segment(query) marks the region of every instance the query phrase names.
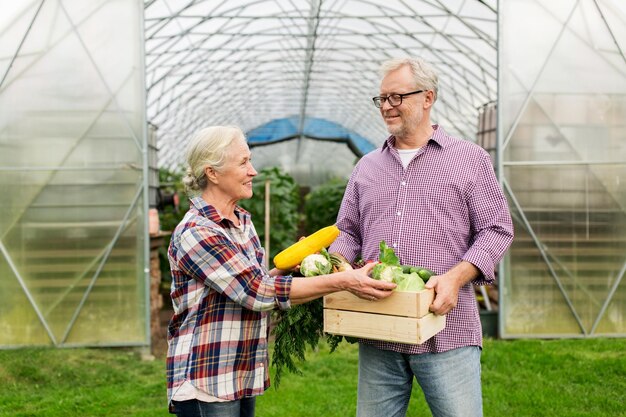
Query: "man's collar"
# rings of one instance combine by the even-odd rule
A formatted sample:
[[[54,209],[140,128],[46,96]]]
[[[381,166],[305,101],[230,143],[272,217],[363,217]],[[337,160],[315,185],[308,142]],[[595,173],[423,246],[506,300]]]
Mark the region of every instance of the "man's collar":
[[[443,148],[447,147],[450,143],[450,139],[448,135],[440,125],[436,124],[432,125],[433,131],[432,135],[428,140],[436,143]],[[382,151],[388,148],[391,148],[395,146],[395,137],[396,136],[392,135],[387,138],[382,147]]]

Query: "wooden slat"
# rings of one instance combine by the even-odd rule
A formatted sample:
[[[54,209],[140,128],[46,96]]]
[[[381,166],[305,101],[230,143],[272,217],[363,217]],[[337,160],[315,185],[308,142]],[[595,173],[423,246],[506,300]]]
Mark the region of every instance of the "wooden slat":
[[[434,298],[434,290],[430,289],[426,289],[418,292],[395,292],[388,297],[384,299],[376,301],[370,301],[359,298],[349,292],[344,291],[331,294],[324,297],[324,307],[327,308],[341,310],[347,310],[416,318],[422,317],[429,313],[429,308]]]
[[[330,309],[324,309],[324,331],[327,333],[378,340],[412,344],[421,344],[445,328],[446,316],[438,316],[431,313],[421,318],[412,318]]]

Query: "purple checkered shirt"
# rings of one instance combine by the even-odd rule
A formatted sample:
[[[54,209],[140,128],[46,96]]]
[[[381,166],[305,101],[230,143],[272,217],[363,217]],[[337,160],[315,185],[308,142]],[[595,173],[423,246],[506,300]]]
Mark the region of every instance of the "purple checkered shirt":
[[[483,275],[459,289],[458,305],[446,315],[446,328],[420,346],[382,341],[362,340],[379,348],[410,354],[435,353],[470,345],[482,346],[482,333],[477,304],[472,284],[484,285],[494,283],[496,266],[512,242],[513,227],[506,199],[495,175],[489,154],[476,144],[449,136],[441,127],[434,125],[434,132],[428,143],[420,149],[405,170],[394,146],[395,137],[389,137],[382,147],[364,156],[355,167],[348,183],[336,223],[342,233],[329,249],[340,253],[350,260],[354,260],[360,255],[365,260],[377,260],[379,253],[379,244],[383,240],[394,249],[402,264],[426,267],[441,275],[463,260],[470,262],[480,270]]]
[[[269,387],[268,348],[269,310],[276,308],[286,309],[290,307],[289,295],[291,284],[291,276],[269,276],[263,262],[264,253],[248,212],[238,207],[234,210],[241,223],[240,228],[222,216],[201,198],[192,198],[190,209],[173,233],[168,253],[172,276],[171,295],[175,312],[168,328],[168,355],[166,361],[168,400],[185,381],[212,396],[230,400],[262,394]]]

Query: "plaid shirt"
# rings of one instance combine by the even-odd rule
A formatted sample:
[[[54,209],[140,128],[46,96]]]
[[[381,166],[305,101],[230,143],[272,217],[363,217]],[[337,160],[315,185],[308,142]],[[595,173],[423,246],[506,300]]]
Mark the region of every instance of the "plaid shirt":
[[[268,348],[269,310],[276,308],[286,309],[290,307],[289,294],[291,286],[291,276],[270,277],[263,263],[264,253],[248,212],[238,207],[234,210],[242,225],[237,228],[229,219],[224,218],[201,198],[192,198],[190,209],[173,233],[168,253],[172,276],[171,296],[175,310],[168,329],[167,383],[169,402],[178,387],[187,380],[198,389],[220,399],[233,400],[261,394],[269,387]]]
[[[474,280],[475,284],[489,284],[495,280],[495,268],[513,240],[513,227],[506,199],[496,178],[489,154],[476,144],[447,135],[441,127],[435,125],[431,140],[419,150],[405,170],[394,146],[394,136],[389,137],[382,147],[364,156],[355,167],[347,186],[337,221],[341,233],[329,250],[341,253],[351,261],[361,255],[364,260],[377,260],[379,253],[379,245],[382,239],[394,249],[402,264],[427,267],[438,274],[445,273],[462,260],[468,261],[480,269],[482,276]],[[482,331],[473,287],[469,282],[459,290],[457,306],[447,314],[445,329],[421,345],[413,345],[367,340],[362,341],[384,349],[410,354],[445,351],[468,345],[482,346]]]

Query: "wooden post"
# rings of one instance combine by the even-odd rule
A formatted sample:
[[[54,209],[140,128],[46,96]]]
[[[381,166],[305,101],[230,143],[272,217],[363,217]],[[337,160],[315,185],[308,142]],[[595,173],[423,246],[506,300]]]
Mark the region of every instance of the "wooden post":
[[[269,262],[270,254],[270,180],[266,178],[265,185],[265,230],[265,259],[266,267],[269,271],[270,260]]]

